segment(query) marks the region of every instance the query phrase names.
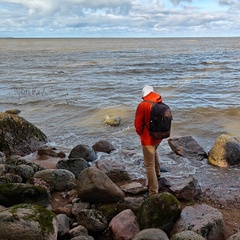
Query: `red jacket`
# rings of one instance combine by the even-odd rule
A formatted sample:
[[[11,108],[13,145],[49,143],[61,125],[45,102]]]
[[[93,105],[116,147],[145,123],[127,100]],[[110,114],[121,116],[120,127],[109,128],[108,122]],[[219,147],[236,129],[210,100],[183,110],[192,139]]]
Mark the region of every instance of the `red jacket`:
[[[160,143],[163,140],[154,139],[149,135],[148,128],[149,130],[150,117],[151,103],[143,101],[138,105],[138,106],[136,110],[135,119],[134,123],[135,129],[138,135],[140,136],[141,144],[147,146],[152,146]],[[143,97],[143,100],[148,100],[154,102],[162,102],[162,98],[161,97],[158,93],[152,92],[150,92],[147,96]]]

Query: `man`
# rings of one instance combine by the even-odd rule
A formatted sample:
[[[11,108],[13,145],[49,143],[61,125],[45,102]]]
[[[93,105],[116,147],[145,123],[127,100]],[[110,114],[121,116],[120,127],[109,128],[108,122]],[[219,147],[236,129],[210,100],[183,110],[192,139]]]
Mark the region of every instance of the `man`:
[[[136,110],[134,125],[137,133],[140,137],[144,159],[144,163],[146,170],[146,174],[148,182],[149,196],[153,195],[158,193],[158,179],[160,176],[160,167],[159,160],[157,152],[157,148],[162,140],[160,139],[155,139],[150,136],[148,130],[150,121],[151,103],[147,101],[158,102],[162,102],[162,99],[160,95],[154,92],[153,86],[146,85],[142,90],[142,97],[143,101],[139,104]]]

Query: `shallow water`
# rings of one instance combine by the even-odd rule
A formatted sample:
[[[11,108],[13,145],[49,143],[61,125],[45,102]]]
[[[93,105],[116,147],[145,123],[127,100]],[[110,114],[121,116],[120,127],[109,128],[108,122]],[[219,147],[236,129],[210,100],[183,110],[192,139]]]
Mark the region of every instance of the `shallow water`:
[[[196,38],[194,39],[0,39],[0,84],[1,90],[0,111],[16,108],[21,110],[21,116],[41,129],[48,137],[53,145],[64,149],[67,153],[75,146],[81,143],[91,145],[102,138],[109,141],[118,149],[108,157],[124,166],[134,178],[145,176],[139,139],[135,132],[133,125],[135,110],[141,98],[141,89],[146,84],[153,85],[156,91],[162,95],[164,102],[171,107],[173,114],[172,136],[185,136],[190,135],[208,152],[217,137],[224,133],[233,136],[240,137],[240,104],[239,76],[240,64],[240,38]],[[178,179],[191,175],[197,177],[202,186],[206,188],[215,182],[220,187],[227,187],[239,190],[239,168],[236,166],[226,170],[216,168],[207,164],[206,159],[201,162],[187,160],[174,155],[171,151],[165,139],[160,146],[159,151],[162,166],[170,170],[165,176]],[[122,122],[119,127],[110,127],[103,124],[106,115],[120,116]]]

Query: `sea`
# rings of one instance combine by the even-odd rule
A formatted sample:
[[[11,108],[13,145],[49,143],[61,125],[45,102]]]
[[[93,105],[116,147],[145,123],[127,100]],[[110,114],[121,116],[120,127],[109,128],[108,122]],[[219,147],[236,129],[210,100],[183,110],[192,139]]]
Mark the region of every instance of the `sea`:
[[[145,177],[142,153],[139,138],[134,129],[134,120],[136,107],[141,101],[141,90],[146,85],[152,85],[155,91],[161,94],[164,102],[170,106],[173,116],[171,137],[192,136],[201,147],[207,152],[211,149],[216,139],[223,133],[240,139],[240,38],[199,38],[108,38],[26,39],[4,38],[0,39],[0,112],[10,109],[17,109],[21,111],[20,116],[24,118],[42,130],[48,137],[50,146],[63,150],[68,154],[72,148],[79,144],[85,144],[91,146],[99,140],[106,140],[113,144],[116,150],[109,155],[105,154],[98,154],[98,161],[104,158],[112,161],[115,166],[123,168],[128,171],[133,179]],[[233,166],[227,169],[221,169],[208,164],[207,159],[201,161],[191,160],[175,155],[169,147],[167,140],[163,140],[158,149],[161,166],[169,171],[161,174],[175,182],[194,175],[203,189],[215,188],[219,190],[224,189],[229,189],[229,197],[235,197],[240,188],[240,166]],[[110,126],[103,123],[107,116],[119,117],[121,122],[120,126]]]

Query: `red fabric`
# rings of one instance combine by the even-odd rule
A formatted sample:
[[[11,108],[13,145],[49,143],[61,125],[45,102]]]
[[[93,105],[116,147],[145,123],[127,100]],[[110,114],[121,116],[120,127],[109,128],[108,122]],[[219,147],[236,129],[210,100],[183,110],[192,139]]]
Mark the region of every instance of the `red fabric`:
[[[147,146],[152,146],[160,143],[163,140],[154,139],[150,137],[148,130],[150,121],[150,117],[151,103],[143,101],[138,105],[138,106],[136,110],[135,119],[134,123],[135,129],[138,135],[140,136],[141,144]],[[148,96],[143,97],[143,100],[148,100],[154,102],[162,102],[162,99],[160,95],[154,92],[152,92],[147,95]]]

